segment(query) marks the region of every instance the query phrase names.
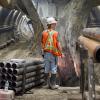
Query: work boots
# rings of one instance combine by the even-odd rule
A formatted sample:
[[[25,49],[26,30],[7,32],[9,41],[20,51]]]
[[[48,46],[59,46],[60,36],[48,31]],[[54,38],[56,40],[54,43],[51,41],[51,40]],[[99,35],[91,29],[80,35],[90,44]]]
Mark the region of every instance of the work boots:
[[[58,89],[59,87],[59,85],[56,85],[56,74],[51,74],[50,83],[50,88],[53,89]]]
[[[44,79],[45,81],[43,85],[44,88],[49,88],[50,86],[50,82],[49,73],[45,73],[45,78]]]

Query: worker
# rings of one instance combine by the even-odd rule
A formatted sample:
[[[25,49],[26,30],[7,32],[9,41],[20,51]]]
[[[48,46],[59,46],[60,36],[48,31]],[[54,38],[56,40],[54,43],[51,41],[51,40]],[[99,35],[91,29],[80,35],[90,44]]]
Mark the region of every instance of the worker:
[[[48,19],[47,17],[47,29],[42,32],[42,40],[41,38],[42,42],[42,51],[44,52],[44,56],[45,70],[45,76],[46,86],[47,86],[52,89],[56,89],[60,86],[56,85],[56,81],[57,67],[57,58],[58,56],[62,56],[62,50],[59,40],[59,33],[56,31],[55,30],[57,22],[53,17],[49,17]]]

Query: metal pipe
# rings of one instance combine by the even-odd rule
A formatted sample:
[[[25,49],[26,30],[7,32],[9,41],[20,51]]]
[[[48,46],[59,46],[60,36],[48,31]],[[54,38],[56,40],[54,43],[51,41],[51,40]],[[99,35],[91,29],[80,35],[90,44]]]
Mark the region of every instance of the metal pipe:
[[[24,63],[13,63],[12,66],[14,69],[23,67],[24,66],[31,66],[36,65],[43,64],[43,60],[39,61],[41,60],[33,60],[35,61],[31,61]]]
[[[85,37],[93,39],[100,42],[100,35],[99,28],[84,28],[82,32],[83,32],[83,34]]]
[[[12,87],[18,87],[22,85],[22,81],[18,81],[20,82],[12,82]]]
[[[16,69],[17,68],[23,67],[23,64],[21,63],[13,63],[12,66],[12,68]]]
[[[12,67],[12,63],[11,62],[7,62],[6,65],[7,68],[11,68]]]
[[[17,75],[19,76],[13,75],[12,77],[12,81],[17,81],[17,82],[22,80],[23,76],[24,75]]]
[[[11,74],[7,74],[7,80],[12,80],[12,75]]]
[[[5,68],[2,68],[2,73],[7,73],[7,70],[9,69]]]
[[[9,68],[7,72],[10,74],[14,73],[13,72],[13,68]]]
[[[80,43],[86,48],[87,48],[91,56],[93,56],[94,60],[98,62],[100,62],[100,42],[98,42],[96,41],[83,36],[80,36],[79,39]]]
[[[7,80],[2,80],[1,82],[1,86],[4,86],[6,81]]]
[[[25,62],[26,62],[25,59],[11,59],[10,63],[11,61],[12,63],[12,68],[15,68],[13,69],[23,67]]]
[[[25,63],[27,61],[24,59],[11,59],[10,62],[15,63]]]
[[[39,80],[34,83],[32,83],[25,85],[25,91],[29,90],[27,89],[33,89],[31,88],[39,85],[43,83],[44,81],[44,79],[40,79],[42,80]],[[16,92],[14,93],[18,93],[22,91],[22,87],[20,87],[12,89]]]
[[[44,63],[44,61],[42,60],[33,60],[35,61],[30,61],[25,63],[25,67],[26,66],[39,65]]]
[[[25,84],[34,83],[34,82],[39,81],[39,80],[44,78],[44,74],[39,75],[41,76],[30,77],[32,78],[26,79]],[[23,82],[21,81],[17,82],[12,82],[12,87],[20,87],[21,86]]]
[[[18,75],[22,74],[24,69],[25,68],[21,68],[19,69],[15,69],[13,70],[13,74]]]
[[[42,74],[40,75],[26,79],[26,84],[30,84],[28,83],[39,81],[40,79],[44,79],[44,74]]]
[[[34,76],[39,75],[44,73],[44,69],[39,70],[34,72],[28,73],[26,75],[26,79]]]
[[[0,62],[0,67],[4,67],[5,65],[5,63],[4,62]]]
[[[12,89],[12,81],[9,81],[9,85]]]
[[[37,70],[43,69],[44,68],[44,64],[40,64],[40,65],[29,66],[25,69],[27,69],[26,72],[27,73]],[[13,74],[19,75],[23,73],[24,69],[25,68],[21,68],[19,69],[15,69],[13,70]]]
[[[42,64],[45,62],[42,60],[33,60],[31,61],[27,61],[25,64],[25,66],[29,66]]]
[[[44,73],[44,69],[39,70],[38,72],[34,71],[35,72],[26,73],[26,79],[34,76],[37,75]],[[14,81],[18,81],[22,80],[23,76],[24,75],[17,75],[19,76],[13,75],[12,76],[12,80]]]
[[[7,78],[7,74],[1,74],[1,76],[2,80],[6,80]]]

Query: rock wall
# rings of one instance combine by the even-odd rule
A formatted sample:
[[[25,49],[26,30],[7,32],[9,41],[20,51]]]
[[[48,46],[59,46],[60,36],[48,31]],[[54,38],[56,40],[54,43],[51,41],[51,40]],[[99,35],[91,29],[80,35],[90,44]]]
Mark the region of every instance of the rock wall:
[[[34,3],[37,10],[41,19],[45,19],[47,17],[52,16],[58,18],[57,32],[58,31],[59,31],[61,38],[62,45],[64,48],[65,52],[69,52],[65,50],[68,49],[69,49],[69,51],[71,55],[73,60],[76,64],[77,66],[78,72],[80,72],[80,68],[79,63],[80,65],[78,53],[76,49],[76,43],[78,39],[79,35],[81,35],[81,31],[86,27],[87,27],[88,18],[90,14],[92,8],[100,3],[100,2],[96,2],[88,0],[70,0],[68,1],[66,0],[66,2],[62,1],[62,3],[58,4],[60,3],[55,3],[49,0],[43,0],[39,1],[35,0]],[[97,11],[95,7],[96,12],[98,12],[98,9]],[[100,66],[96,64],[95,66]],[[52,10],[53,7],[53,12]],[[54,13],[55,11],[55,15]],[[93,18],[92,16],[91,18]],[[45,27],[45,24],[44,25]]]

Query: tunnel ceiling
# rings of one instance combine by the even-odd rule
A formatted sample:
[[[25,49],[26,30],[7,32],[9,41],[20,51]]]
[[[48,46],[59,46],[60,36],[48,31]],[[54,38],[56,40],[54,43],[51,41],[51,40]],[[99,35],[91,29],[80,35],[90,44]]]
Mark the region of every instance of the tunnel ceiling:
[[[72,0],[51,0],[52,3],[59,4],[63,4],[68,2]]]
[[[47,0],[49,1],[56,4],[62,4],[67,3],[73,0]],[[100,0],[92,0],[94,5],[95,6],[96,6],[100,5]],[[88,0],[88,1],[89,1],[90,0]]]
[[[100,0],[94,0],[93,3],[94,1],[94,6],[96,6],[100,5]]]
[[[12,6],[15,2],[16,4],[16,1],[21,1],[19,0],[0,0],[0,5],[4,6],[2,7],[12,8]],[[71,0],[48,0],[46,1],[51,2],[57,4],[62,4],[66,3],[70,1],[73,1]],[[100,5],[100,0],[91,0],[93,1],[90,0],[90,1],[91,3],[92,1],[95,6]],[[40,0],[36,0],[34,1],[38,1]],[[88,1],[89,1],[89,0],[88,0]]]

